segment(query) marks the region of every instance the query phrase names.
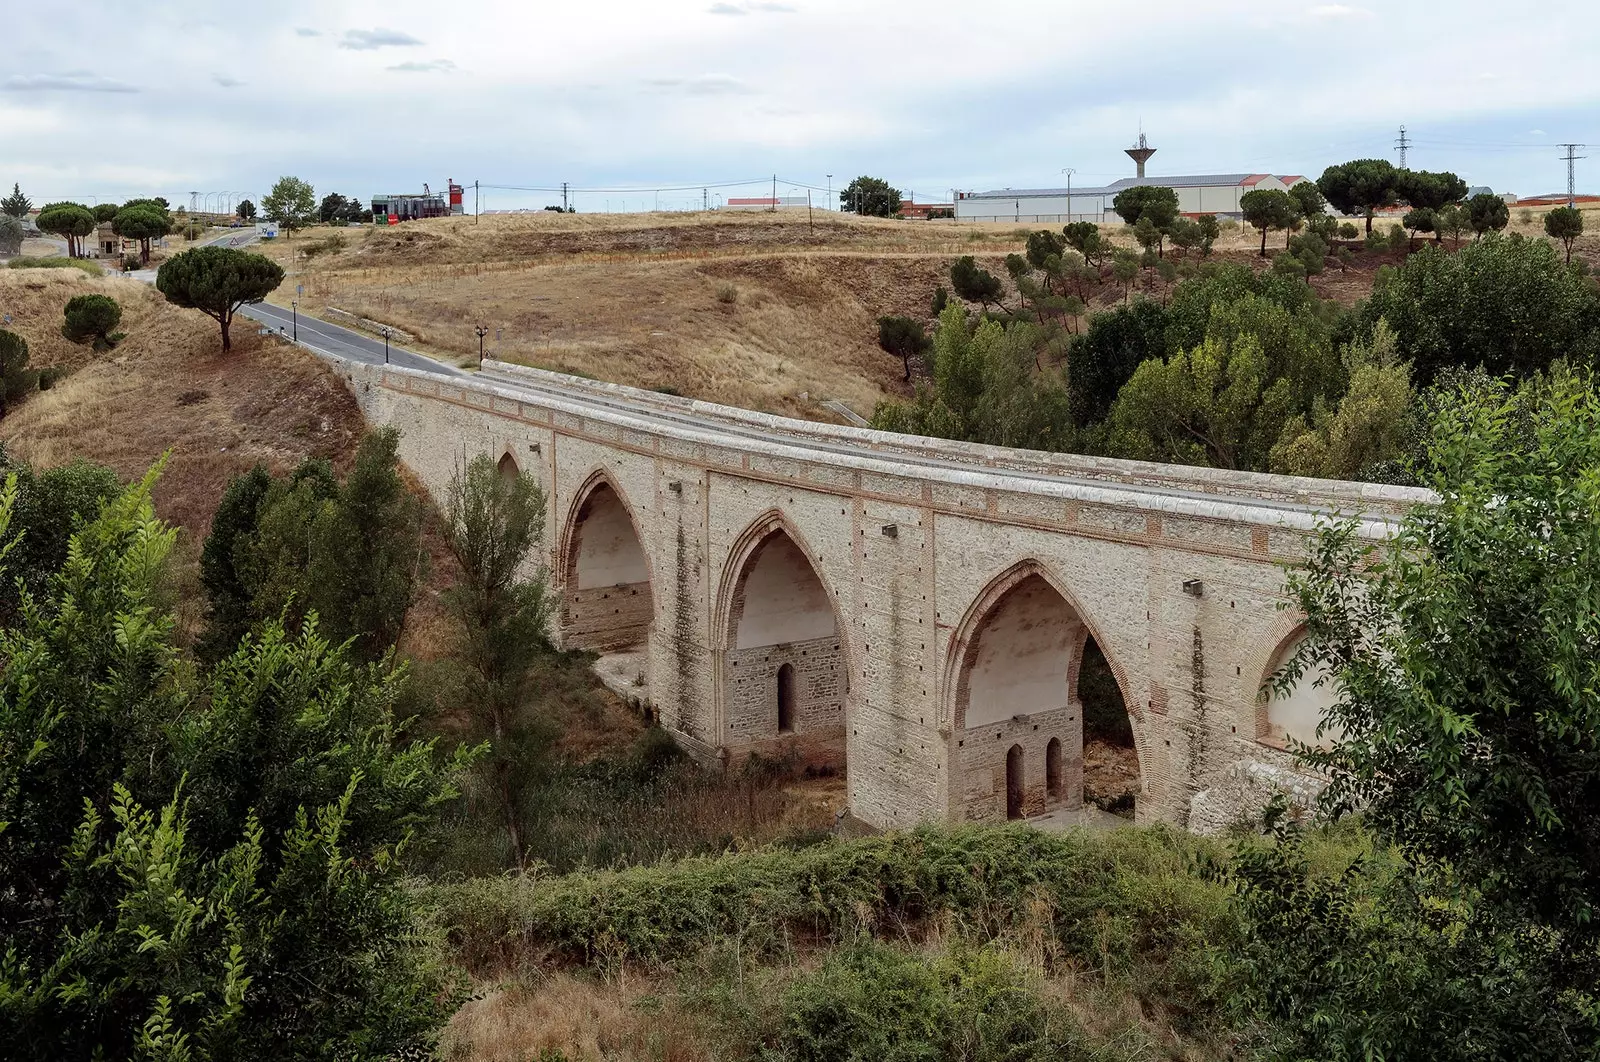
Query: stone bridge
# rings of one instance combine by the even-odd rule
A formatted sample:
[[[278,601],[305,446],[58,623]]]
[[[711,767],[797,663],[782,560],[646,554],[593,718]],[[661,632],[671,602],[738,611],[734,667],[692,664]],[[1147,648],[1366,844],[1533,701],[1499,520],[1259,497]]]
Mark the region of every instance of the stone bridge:
[[[1111,693],[1129,722],[1139,770],[1136,819],[1214,830],[1261,801],[1263,787],[1294,785],[1286,738],[1312,739],[1325,690],[1303,685],[1286,698],[1260,692],[1297,641],[1297,616],[1285,606],[1284,567],[1299,560],[1319,517],[1335,512],[1359,518],[1362,534],[1378,538],[1423,492],[1399,488],[1010,450],[790,420],[488,361],[476,377],[449,378],[393,367],[340,364],[369,422],[402,429],[402,458],[439,498],[456,470],[477,453],[537,478],[547,495],[548,570],[563,602],[558,634],[565,644],[619,656],[662,724],[697,757],[739,765],[749,753],[797,756],[846,771],[851,812],[872,826],[899,827],[925,820],[1003,820],[1082,806],[1085,718],[1079,680]]]

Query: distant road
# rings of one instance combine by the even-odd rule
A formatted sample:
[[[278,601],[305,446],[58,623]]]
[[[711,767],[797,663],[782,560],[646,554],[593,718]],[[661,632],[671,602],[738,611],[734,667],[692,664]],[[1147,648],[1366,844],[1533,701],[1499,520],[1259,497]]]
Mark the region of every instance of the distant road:
[[[242,317],[269,328],[275,333],[291,338],[297,335],[300,345],[329,355],[369,364],[382,364],[385,360],[385,345],[383,340],[305,315],[299,316],[297,325],[292,311],[262,302],[241,307],[235,319],[235,328],[239,327],[238,319]],[[391,343],[388,348],[388,363],[406,368],[448,376],[466,375],[460,369]],[[218,246],[245,247],[259,240],[255,227],[227,229],[196,244],[196,246]],[[153,284],[157,273],[154,268],[128,273],[131,278]]]

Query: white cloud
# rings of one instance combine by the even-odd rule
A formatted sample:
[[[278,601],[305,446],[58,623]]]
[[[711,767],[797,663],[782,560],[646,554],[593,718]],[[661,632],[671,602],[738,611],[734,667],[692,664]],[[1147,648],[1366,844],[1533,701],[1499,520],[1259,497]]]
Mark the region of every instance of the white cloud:
[[[407,47],[423,45],[423,41],[405,32],[380,27],[372,30],[351,29],[345,31],[339,43],[339,48],[351,50],[374,50],[386,47]]]
[[[321,31],[316,29],[307,27],[295,27],[294,31],[296,35],[305,38],[310,38],[322,36]]]
[[[706,11],[711,14],[718,15],[744,16],[753,13],[794,13],[797,9],[792,5],[774,0],[745,0],[741,3],[718,2],[711,5]]]
[[[13,75],[0,84],[0,90],[15,92],[51,92],[64,91],[98,93],[137,93],[141,89],[128,83],[105,77],[81,72],[58,74]]]
[[[706,74],[690,78],[656,78],[647,80],[647,84],[657,89],[681,92],[689,95],[708,96],[747,95],[755,91],[752,87],[740,79],[725,74]]]
[[[749,13],[746,8],[730,3],[720,2],[714,4],[707,9],[708,13],[716,15],[720,15],[743,16]]]
[[[1544,129],[1533,129],[1529,131],[1529,135],[1539,136],[1543,136],[1547,135]]]
[[[447,73],[459,69],[455,63],[447,59],[437,59],[428,61],[409,61],[387,67],[387,70],[397,72],[420,73],[438,72]]]
[[[226,74],[217,73],[212,75],[212,81],[219,86],[225,88],[234,88],[243,86],[245,83]]]

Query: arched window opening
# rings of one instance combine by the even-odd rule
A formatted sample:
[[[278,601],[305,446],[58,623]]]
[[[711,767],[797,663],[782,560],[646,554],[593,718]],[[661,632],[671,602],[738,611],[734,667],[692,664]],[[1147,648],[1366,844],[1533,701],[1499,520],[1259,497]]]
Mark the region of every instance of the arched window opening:
[[[777,706],[777,725],[779,734],[793,733],[795,729],[795,674],[792,664],[785,663],[779,667],[776,678]]]
[[[1016,820],[1022,818],[1024,814],[1025,783],[1024,776],[1024,755],[1020,745],[1013,745],[1008,751],[1006,757],[1006,816],[1008,820]]]
[[[1048,743],[1046,749],[1046,780],[1048,797],[1053,801],[1059,801],[1064,795],[1063,779],[1062,746],[1059,738],[1052,738]]]
[[[510,453],[506,452],[499,460],[497,467],[499,475],[503,478],[509,480],[515,480],[520,475],[520,470],[515,460]]]

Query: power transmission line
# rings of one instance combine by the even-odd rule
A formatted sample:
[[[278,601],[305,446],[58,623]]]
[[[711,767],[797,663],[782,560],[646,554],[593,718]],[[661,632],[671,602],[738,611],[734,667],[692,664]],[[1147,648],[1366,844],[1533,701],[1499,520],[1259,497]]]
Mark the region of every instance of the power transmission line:
[[[1396,142],[1398,149],[1399,155],[1400,169],[1407,169],[1407,152],[1412,143],[1408,140],[1406,127],[1402,124],[1399,129],[1399,136]]]

